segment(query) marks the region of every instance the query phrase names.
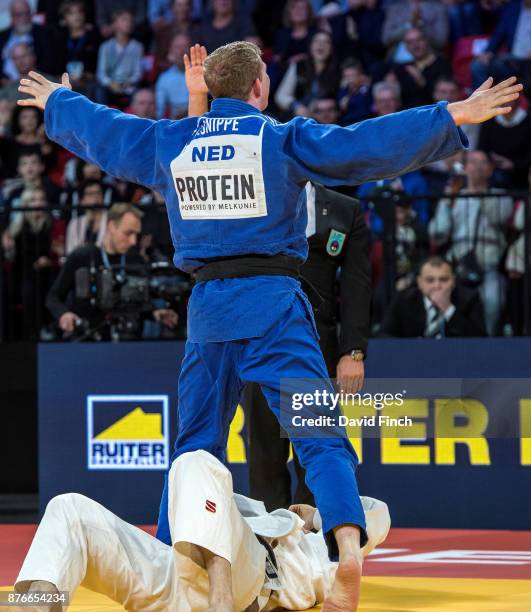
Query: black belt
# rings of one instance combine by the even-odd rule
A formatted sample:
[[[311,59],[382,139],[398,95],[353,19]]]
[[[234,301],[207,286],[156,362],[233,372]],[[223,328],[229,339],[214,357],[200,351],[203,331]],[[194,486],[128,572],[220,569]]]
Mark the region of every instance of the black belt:
[[[271,256],[261,255],[251,255],[249,256],[238,256],[212,260],[204,264],[195,274],[197,282],[206,281],[217,279],[237,278],[259,276],[289,276],[298,279],[300,275],[299,270],[302,263],[297,259],[293,257],[284,255],[275,255]]]

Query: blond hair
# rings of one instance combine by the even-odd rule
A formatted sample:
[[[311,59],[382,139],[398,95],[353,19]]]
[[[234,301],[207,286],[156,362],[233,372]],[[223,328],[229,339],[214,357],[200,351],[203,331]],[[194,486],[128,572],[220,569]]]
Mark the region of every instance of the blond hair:
[[[261,76],[262,68],[261,52],[258,46],[253,43],[244,41],[237,41],[220,47],[207,57],[204,64],[204,78],[211,95],[215,98],[225,97],[247,101],[254,83]]]
[[[116,225],[121,222],[122,218],[127,214],[131,214],[135,216],[140,222],[143,217],[143,212],[133,205],[128,203],[120,203],[116,203],[112,205],[107,214],[107,222],[113,221]]]

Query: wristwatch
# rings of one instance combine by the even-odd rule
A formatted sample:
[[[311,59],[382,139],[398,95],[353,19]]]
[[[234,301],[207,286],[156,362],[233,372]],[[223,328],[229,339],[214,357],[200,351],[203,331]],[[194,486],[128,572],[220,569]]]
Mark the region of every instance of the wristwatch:
[[[365,357],[363,350],[357,349],[353,350],[349,353],[349,354],[351,358],[355,361],[363,361]]]

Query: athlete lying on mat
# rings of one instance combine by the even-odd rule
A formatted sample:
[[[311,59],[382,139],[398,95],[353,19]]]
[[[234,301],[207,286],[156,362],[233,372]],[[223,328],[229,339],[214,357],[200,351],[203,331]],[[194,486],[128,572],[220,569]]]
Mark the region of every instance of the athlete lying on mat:
[[[140,529],[123,521],[95,501],[78,494],[59,495],[50,501],[24,562],[15,586],[18,592],[37,591],[68,591],[71,595],[79,585],[106,595],[129,610],[145,612],[197,612],[204,610],[219,612],[218,598],[228,586],[216,561],[217,557],[231,562],[234,609],[252,611],[276,609],[303,610],[323,602],[332,585],[337,564],[329,561],[325,540],[319,528],[319,514],[311,506],[293,506],[290,511],[282,509],[268,515],[262,503],[233,493],[231,473],[221,462],[204,450],[182,454],[174,462],[169,474],[169,517],[173,546],[168,546]],[[390,525],[389,513],[385,502],[362,497],[369,539],[362,552],[366,555],[387,536]],[[62,610],[61,606],[20,608],[20,612]]]

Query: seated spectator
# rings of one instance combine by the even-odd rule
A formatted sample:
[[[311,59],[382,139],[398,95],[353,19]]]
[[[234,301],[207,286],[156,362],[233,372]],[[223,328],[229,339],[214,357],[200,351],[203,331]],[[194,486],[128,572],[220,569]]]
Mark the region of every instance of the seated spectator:
[[[361,121],[370,117],[372,109],[372,99],[369,86],[370,78],[366,75],[360,62],[356,60],[349,59],[344,62],[342,68],[342,72],[341,87],[337,96],[341,113],[341,125],[349,125]]]
[[[40,329],[50,320],[45,307],[45,299],[53,281],[52,273],[64,251],[64,223],[53,220],[49,212],[44,209],[47,205],[46,194],[41,188],[23,190],[21,197],[21,207],[36,210],[25,211],[16,217],[2,237],[2,247],[13,263],[12,273],[14,281],[11,285],[14,291],[11,299],[20,306],[21,321],[13,321],[15,327],[19,329],[17,336],[24,339],[38,339]]]
[[[504,115],[500,115],[480,126],[478,148],[489,154],[495,168],[494,181],[497,186],[512,189],[527,189],[527,169],[531,161],[531,114],[519,106],[518,102],[511,102],[506,105],[512,107],[511,112]]]
[[[14,159],[18,159],[23,152],[38,152],[45,164],[45,167],[49,169],[53,164],[55,160],[53,145],[46,137],[44,129],[43,114],[41,111],[33,107],[25,107],[15,106],[13,113],[12,124],[11,129],[12,137],[9,142],[12,154]]]
[[[457,269],[461,271],[461,281],[478,285],[484,305],[486,326],[489,335],[493,335],[497,332],[499,319],[504,304],[505,284],[504,278],[499,270],[506,247],[505,231],[512,213],[513,205],[511,198],[500,196],[497,190],[488,188],[493,169],[486,153],[480,150],[470,152],[466,156],[465,170],[467,185],[460,190],[455,198],[441,200],[438,205],[436,214],[429,224],[429,234],[440,250],[446,249],[446,257],[455,262]],[[467,194],[485,194],[485,197],[471,196]]]
[[[147,10],[148,14],[148,21],[151,28],[155,34],[170,24],[173,20],[172,4],[171,0],[148,0]]]
[[[382,41],[385,46],[393,49],[392,58],[394,62],[399,63],[414,61],[414,57],[405,40],[405,34],[411,29],[422,29],[430,45],[437,49],[443,49],[448,39],[448,18],[445,6],[441,2],[430,0],[393,0],[384,5],[385,17],[382,33]]]
[[[103,189],[101,183],[96,180],[87,180],[82,185],[79,191],[81,209],[76,209],[67,227],[66,234],[66,254],[68,255],[78,247],[86,245],[92,245],[101,246],[105,232],[107,213],[105,209],[92,207],[103,207]]]
[[[391,81],[382,81],[375,84],[372,91],[374,116],[377,117],[397,112],[401,109],[401,99],[400,86],[398,83]]]
[[[31,70],[37,70],[37,62],[36,55],[32,47],[25,43],[17,43],[11,47],[11,58],[19,74],[24,78]],[[19,79],[16,80],[12,80],[4,79],[2,88],[0,90],[0,100],[8,100],[13,102],[19,99],[23,99],[29,96],[18,91],[19,83]],[[41,72],[47,79],[55,80],[55,77],[49,74]]]
[[[41,72],[52,74],[58,74],[54,45],[50,43],[51,39],[50,32],[44,27],[33,23],[31,8],[26,0],[13,0],[10,7],[11,15],[11,26],[0,32],[0,52],[2,60],[2,71],[4,78],[11,82],[15,82],[25,74],[20,72],[12,55],[13,48],[20,43],[35,49],[37,69]]]
[[[97,70],[98,49],[100,42],[97,30],[86,19],[85,3],[81,0],[66,0],[61,6],[61,14],[64,21],[64,26],[59,33],[59,53],[61,60],[61,70],[68,72],[73,89],[82,93],[93,94],[91,87]]]
[[[173,0],[172,6],[173,20],[159,29],[155,34],[153,50],[155,54],[158,68],[164,70],[173,65],[173,61],[168,58],[171,52],[171,47],[177,35],[186,36],[192,43],[198,41],[200,36],[198,24],[192,22],[192,13],[191,0]],[[208,49],[208,51],[213,51],[213,49]]]
[[[337,103],[334,98],[322,98],[313,101],[310,105],[310,116],[315,119],[318,123],[325,124],[337,124],[339,117],[339,111]]]
[[[273,61],[280,64],[290,60],[295,61],[299,60],[308,53],[309,46],[311,38],[315,32],[314,18],[312,6],[309,0],[288,0],[285,6],[283,16],[284,27],[279,30],[276,34],[273,45]]]
[[[164,117],[179,118],[186,116],[188,104],[188,91],[186,86],[183,59],[185,53],[188,53],[191,41],[187,35],[183,34],[177,34],[173,38],[168,56],[168,60],[172,65],[158,77],[155,87],[156,95],[156,115],[159,119]]]
[[[212,0],[212,16],[202,21],[199,25],[198,32],[199,42],[206,47],[210,53],[219,47],[234,41],[245,40],[246,38],[255,36],[255,28],[250,18],[244,11],[236,12],[235,7],[236,0]]]
[[[387,216],[388,233],[382,236],[382,262],[376,262],[376,268],[384,268],[384,275],[381,281],[377,285],[374,292],[372,314],[374,320],[381,323],[385,310],[385,306],[388,302],[388,293],[394,295],[395,289],[400,291],[409,287],[414,283],[419,264],[427,257],[429,249],[428,236],[426,226],[421,223],[416,213],[409,202],[400,199],[396,200],[392,197],[380,205],[380,212]],[[394,262],[393,270],[385,264],[392,255]],[[391,244],[394,248],[394,253],[386,253]],[[373,262],[378,249],[373,249]],[[394,229],[394,240],[392,233]],[[389,274],[393,275],[390,279]]]
[[[151,88],[140,88],[132,95],[131,103],[127,110],[127,111],[141,118],[155,119],[156,115],[156,109],[155,94]]]
[[[318,32],[312,37],[308,58],[299,61],[290,65],[283,78],[275,95],[275,102],[279,108],[287,114],[308,116],[310,103],[317,98],[328,97],[335,99],[339,83],[339,71],[333,51],[331,35],[325,32]]]
[[[390,305],[382,325],[383,335],[405,338],[423,337],[428,338],[484,336],[483,310],[477,291],[456,286],[456,279],[451,266],[447,261],[434,255],[423,262],[419,272],[416,285],[397,293]]]
[[[358,57],[371,74],[376,66],[381,63],[385,56],[385,48],[382,43],[382,28],[384,20],[384,12],[382,8],[383,3],[379,0],[348,0],[348,11],[341,14],[327,17],[326,22],[332,34],[335,52],[341,60],[354,56]]]
[[[528,251],[528,260],[526,264],[525,209],[527,205],[527,214],[531,220],[531,200],[524,198],[516,203],[513,219],[512,229],[519,233],[508,249],[505,263],[505,267],[508,277],[507,301],[508,305],[508,318],[511,329],[513,335],[521,335],[525,332],[524,325],[525,301],[526,297],[524,282],[526,267],[531,268],[531,250]],[[531,193],[531,164],[528,170],[528,188]],[[531,240],[531,236],[527,233],[527,241]]]
[[[412,208],[420,224],[427,226],[430,215],[429,204],[425,198],[428,193],[428,186],[426,180],[420,171],[416,170],[394,178],[373,181],[360,185],[357,192],[357,197],[361,199],[365,202],[385,192],[391,192],[405,195],[411,198],[415,197],[416,199],[412,201]],[[376,228],[381,228],[381,223],[376,218],[372,218],[372,226],[373,233],[379,233]],[[378,209],[382,206],[387,206],[388,202],[383,203],[381,199],[377,199],[374,204],[374,208],[378,214]]]
[[[100,183],[103,190],[103,203],[107,208],[113,203],[118,201],[118,195],[112,185],[110,177],[106,177],[100,167],[96,165],[77,158],[73,158],[67,162],[65,168],[64,181],[66,188],[62,191],[60,201],[61,207],[69,210],[79,206],[81,195],[80,191],[86,181],[96,181]]]
[[[478,2],[471,0],[443,0],[443,4],[447,7],[450,34],[448,39],[452,44],[464,37],[481,35],[483,31],[481,19],[481,10]]]
[[[164,261],[171,262],[173,257],[174,249],[171,237],[169,223],[164,199],[158,192],[154,191],[145,195],[139,202],[139,207],[143,214],[142,230],[139,245],[141,253],[146,256],[147,261]]]
[[[474,88],[479,87],[489,76],[493,76],[496,80],[502,80],[514,74],[519,75],[527,95],[531,95],[531,0],[512,0],[504,6],[499,20],[485,52],[479,56],[471,65],[471,70]],[[499,51],[504,47],[508,50],[504,53]]]
[[[98,100],[103,103],[114,102],[128,98],[132,95],[142,77],[142,67],[143,45],[137,41],[131,38],[134,24],[132,13],[126,10],[119,10],[114,13],[113,23],[114,37],[102,44],[99,50],[97,72],[97,78],[99,87]]]
[[[114,19],[116,11],[126,11],[130,13],[133,21],[132,32],[135,27],[141,26],[146,21],[146,4],[145,0],[95,0],[96,18],[96,23],[103,37],[107,38],[111,36],[115,33]]]
[[[426,37],[420,29],[412,28],[404,34],[404,41],[407,49],[411,55],[413,61],[406,63],[393,65],[392,70],[401,85],[402,103],[405,108],[431,104],[433,100],[433,87],[438,78],[452,74],[451,67],[446,59],[435,54]]]
[[[40,152],[33,150],[29,150],[20,152],[17,167],[18,177],[15,179],[6,183],[3,188],[6,209],[9,214],[10,223],[20,215],[15,212],[20,205],[20,199],[23,192],[27,189],[35,189],[40,188],[44,190],[46,194],[46,200],[52,205],[58,204],[60,192],[58,187],[53,184],[45,174],[45,166]]]

